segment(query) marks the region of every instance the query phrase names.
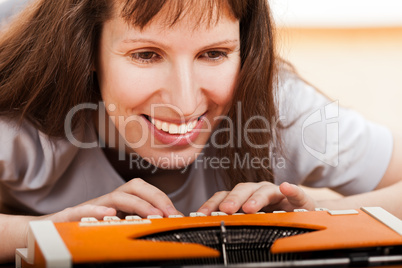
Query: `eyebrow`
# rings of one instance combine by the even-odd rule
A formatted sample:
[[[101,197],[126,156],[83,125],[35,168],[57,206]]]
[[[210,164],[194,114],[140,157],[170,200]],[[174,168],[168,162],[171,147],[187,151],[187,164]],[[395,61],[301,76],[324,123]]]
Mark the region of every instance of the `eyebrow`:
[[[121,42],[124,43],[148,43],[156,45],[156,46],[165,47],[165,45],[159,42],[153,41],[155,40],[141,38],[137,38],[135,39],[126,39]],[[207,48],[218,46],[232,44],[238,43],[240,41],[237,39],[228,39],[230,40],[225,40],[216,42],[208,45],[202,48],[203,49],[209,49]]]

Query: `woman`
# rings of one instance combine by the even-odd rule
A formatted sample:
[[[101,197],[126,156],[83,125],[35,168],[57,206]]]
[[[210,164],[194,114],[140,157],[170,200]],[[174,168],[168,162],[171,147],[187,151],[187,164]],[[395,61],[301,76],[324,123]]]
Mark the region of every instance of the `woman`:
[[[400,186],[396,163],[400,157],[398,144],[387,129],[368,122],[353,112],[333,106],[331,102],[298,78],[290,68],[276,57],[269,9],[265,0],[152,1],[144,0],[72,0],[54,1],[36,0],[1,34],[0,55],[1,167],[0,194],[5,212],[29,216],[0,215],[0,236],[10,243],[0,245],[1,261],[11,260],[16,247],[25,247],[28,221],[46,218],[55,221],[73,221],[85,216],[101,217],[119,214],[158,215],[165,216],[196,211],[209,214],[216,209],[230,214],[241,210],[247,213],[277,210],[312,209],[316,207],[349,208],[375,204],[396,212],[397,191]],[[326,130],[310,128],[309,118],[322,108],[338,123],[339,142],[330,139],[334,149],[319,155],[316,142]],[[329,187],[351,196],[335,201],[317,201],[303,193],[298,184],[319,187]]]

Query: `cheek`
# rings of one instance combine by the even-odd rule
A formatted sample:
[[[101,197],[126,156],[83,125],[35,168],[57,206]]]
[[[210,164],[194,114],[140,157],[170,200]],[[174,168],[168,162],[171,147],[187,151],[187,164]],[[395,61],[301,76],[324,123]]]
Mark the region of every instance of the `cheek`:
[[[238,64],[234,63],[229,62],[215,68],[200,68],[200,79],[203,90],[207,92],[210,99],[215,103],[222,106],[226,105],[232,100],[235,85],[239,71]]]
[[[109,65],[106,69],[100,83],[102,97],[106,105],[113,104],[121,110],[130,110],[135,109],[140,106],[148,100],[159,86],[160,82],[156,74],[159,70],[151,69],[145,69],[139,70],[131,66],[123,64],[118,65]]]

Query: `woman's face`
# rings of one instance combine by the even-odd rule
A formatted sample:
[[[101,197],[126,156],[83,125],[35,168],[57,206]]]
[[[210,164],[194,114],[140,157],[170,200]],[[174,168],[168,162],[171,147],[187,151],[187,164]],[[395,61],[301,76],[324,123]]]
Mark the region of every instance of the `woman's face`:
[[[172,26],[166,26],[162,15],[157,15],[154,20],[143,29],[129,26],[121,17],[105,22],[101,37],[99,53],[96,69],[102,96],[108,114],[129,148],[156,166],[172,169],[181,168],[193,162],[205,145],[219,122],[218,117],[226,113],[231,102],[235,83],[240,67],[240,47],[239,22],[228,15],[223,15],[216,24],[198,24],[188,15]]]

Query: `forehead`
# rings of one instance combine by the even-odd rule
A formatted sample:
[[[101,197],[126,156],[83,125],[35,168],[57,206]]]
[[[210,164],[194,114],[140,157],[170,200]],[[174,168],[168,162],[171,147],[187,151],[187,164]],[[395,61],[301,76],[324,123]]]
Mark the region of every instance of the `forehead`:
[[[232,9],[227,0],[118,0],[116,1],[113,9],[114,17],[121,17],[128,25],[141,28],[141,29],[154,22],[166,28],[173,27],[178,23],[184,21],[189,26],[195,29],[200,25],[211,27],[216,25],[222,17],[228,18],[236,20],[237,19]]]
[[[177,49],[182,52],[187,51],[197,50],[197,48],[211,46],[213,44],[229,42],[232,45],[238,45],[240,38],[239,22],[234,19],[222,16],[218,22],[212,26],[208,27],[204,24],[193,26],[193,22],[189,23],[186,21],[191,21],[191,17],[186,17],[169,27],[165,27],[165,24],[161,24],[159,19],[154,20],[141,29],[128,24],[120,17],[109,21],[105,23],[102,33],[101,44],[113,47],[119,51],[126,51],[136,45],[153,44],[162,48],[167,51],[173,49]]]

